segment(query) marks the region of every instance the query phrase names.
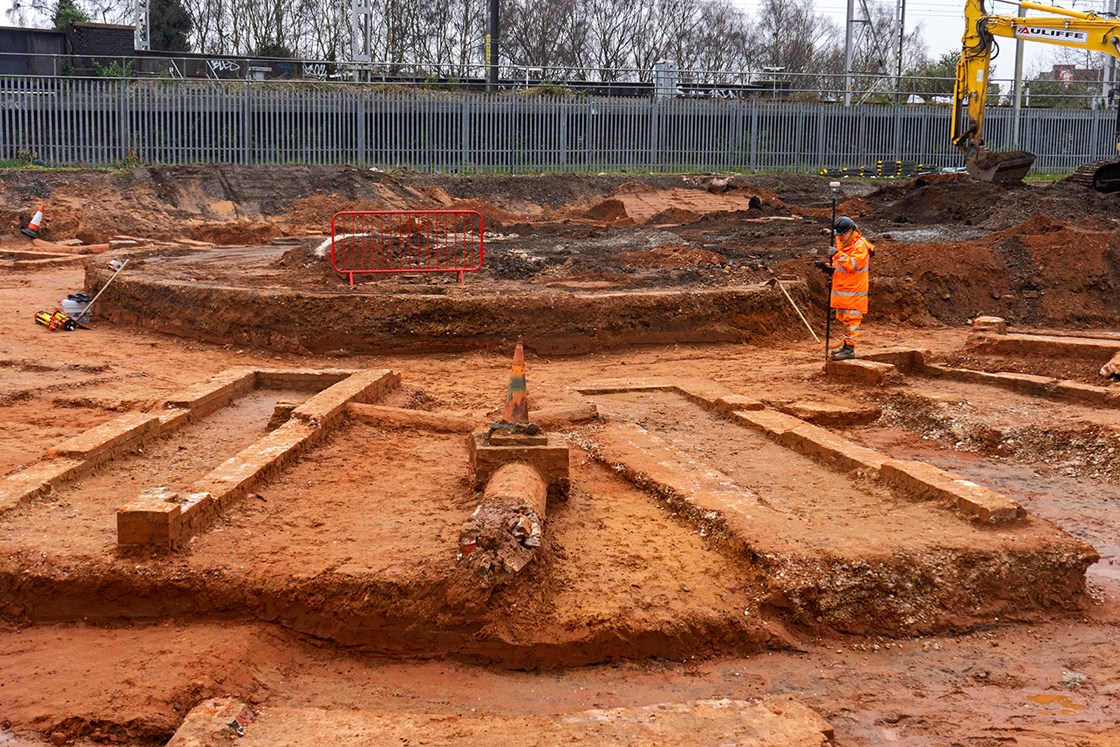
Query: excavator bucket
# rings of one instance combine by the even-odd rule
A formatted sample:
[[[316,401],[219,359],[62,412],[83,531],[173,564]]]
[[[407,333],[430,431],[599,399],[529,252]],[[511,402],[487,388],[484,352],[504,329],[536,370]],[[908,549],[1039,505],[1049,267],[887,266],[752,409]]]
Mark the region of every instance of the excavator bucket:
[[[1016,151],[1002,152],[992,151],[985,148],[980,148],[974,157],[967,160],[966,165],[967,172],[974,178],[983,181],[1001,183],[1021,182],[1033,165],[1036,155],[1028,151]]]

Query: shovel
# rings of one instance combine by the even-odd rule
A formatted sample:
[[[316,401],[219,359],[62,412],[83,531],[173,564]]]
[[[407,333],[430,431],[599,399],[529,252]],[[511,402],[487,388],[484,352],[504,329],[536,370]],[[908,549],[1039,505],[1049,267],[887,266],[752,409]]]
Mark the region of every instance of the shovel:
[[[803,322],[816,342],[820,342],[819,338],[788,292],[777,277],[771,277],[766,283],[767,286],[776,287],[781,290],[797,314]]]
[[[78,328],[89,330],[89,327],[78,321],[85,316],[96,301],[105,290],[120,273],[130,260],[126,259],[117,267],[114,273],[105,284],[95,295],[85,307],[74,319]]]

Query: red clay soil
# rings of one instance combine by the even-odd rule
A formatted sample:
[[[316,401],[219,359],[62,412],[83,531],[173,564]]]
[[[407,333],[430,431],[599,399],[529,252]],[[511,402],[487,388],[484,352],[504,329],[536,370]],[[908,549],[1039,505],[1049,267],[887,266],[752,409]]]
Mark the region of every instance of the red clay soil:
[[[260,437],[277,401],[308,393],[265,390],[0,518],[0,744],[163,744],[203,700],[231,695],[255,711],[244,744],[543,744],[561,741],[702,745],[742,736],[724,722],[671,722],[644,742],[629,731],[613,737],[584,724],[655,719],[658,708],[702,711],[701,701],[792,696],[830,723],[836,745],[1118,745],[1119,720],[1120,507],[1120,409],[1087,408],[984,386],[908,377],[902,386],[865,387],[821,377],[822,346],[783,328],[748,345],[657,345],[559,357],[528,354],[531,407],[596,402],[602,421],[560,429],[572,445],[573,494],[549,508],[543,551],[512,584],[485,590],[459,575],[455,555],[459,531],[478,502],[468,480],[465,437],[349,422],[319,447],[241,502],[178,553],[157,555],[118,552],[111,512],[154,480],[180,487]],[[48,333],[31,315],[86,285],[82,265],[14,266],[26,249],[15,229],[41,199],[48,205],[44,239],[101,242],[122,234],[169,241],[189,238],[255,245],[283,235],[299,239],[259,272],[260,283],[312,291],[346,293],[346,283],[315,254],[334,210],[471,206],[493,216],[486,270],[466,282],[524,292],[553,283],[655,288],[733,287],[786,274],[806,279],[811,299],[825,292],[811,261],[827,243],[828,181],[814,178],[746,177],[713,195],[705,177],[453,177],[379,174],[342,169],[197,169],[96,172],[9,172],[0,184],[0,215],[13,227],[0,250],[13,269],[0,276],[0,476],[20,471],[59,442],[126,412],[147,412],[183,388],[230,368],[392,368],[405,383],[385,404],[491,422],[507,391],[511,350],[316,356],[172,336],[152,325],[111,324],[94,317],[89,330]],[[1097,335],[1120,326],[1120,232],[1111,227],[1117,199],[1070,186],[996,188],[949,175],[892,184],[846,184],[842,206],[877,244],[870,313],[860,350],[904,345],[929,350],[931,361],[1013,368],[967,351],[965,321],[981,313],[1004,316],[1016,328],[1044,327]],[[891,503],[881,489],[820,468],[672,394],[581,395],[582,382],[616,377],[698,379],[783,407],[882,412],[828,427],[894,458],[918,458],[998,491],[1025,506],[1040,532],[1069,534],[1100,553],[1082,590],[1031,577],[1030,549],[980,551],[976,575],[913,575],[979,530],[958,518]],[[802,597],[778,599],[758,568],[661,498],[632,484],[582,446],[627,423],[643,427],[683,463],[719,473],[780,505],[813,531],[797,541],[838,543],[819,578],[890,549],[897,577],[838,613],[812,602],[844,595],[797,578]],[[1053,358],[1019,363],[1029,373],[1094,380],[1084,364]],[[1035,580],[1037,599],[1008,598],[996,587],[973,584],[995,570],[1017,586]],[[224,270],[181,259],[200,287],[224,284]],[[441,279],[372,281],[387,291],[447,286]],[[830,528],[821,518],[838,503],[851,509]],[[909,597],[903,588],[918,578],[933,594]],[[1003,530],[991,529],[973,544],[1003,542]],[[608,201],[612,218],[589,217]],[[806,309],[819,331],[824,310]]]

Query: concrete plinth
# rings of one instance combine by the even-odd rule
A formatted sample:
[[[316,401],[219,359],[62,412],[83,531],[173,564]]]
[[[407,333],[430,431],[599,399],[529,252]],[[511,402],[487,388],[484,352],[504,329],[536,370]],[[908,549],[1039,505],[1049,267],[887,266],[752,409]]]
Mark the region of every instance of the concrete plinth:
[[[481,488],[487,484],[492,474],[501,466],[512,463],[521,463],[529,465],[539,473],[547,485],[549,498],[563,498],[567,496],[570,483],[568,446],[557,436],[548,433],[545,444],[515,442],[507,436],[500,445],[491,443],[488,432],[481,431],[470,434],[469,444],[472,476],[476,488]]]
[[[1003,318],[991,316],[982,316],[974,319],[972,325],[972,331],[979,333],[984,333],[998,335],[1007,335],[1007,330],[1006,323]]]

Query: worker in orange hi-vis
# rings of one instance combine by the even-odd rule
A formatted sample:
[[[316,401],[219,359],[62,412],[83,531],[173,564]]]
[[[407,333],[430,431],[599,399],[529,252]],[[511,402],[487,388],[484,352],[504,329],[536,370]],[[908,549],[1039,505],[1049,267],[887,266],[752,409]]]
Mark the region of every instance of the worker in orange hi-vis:
[[[855,348],[861,322],[868,309],[869,261],[874,254],[874,245],[863,237],[852,219],[846,216],[838,217],[833,225],[834,245],[830,250],[828,263],[818,260],[813,264],[831,277],[830,290],[830,306],[835,312],[835,318],[844,330],[843,346],[831,354],[832,361],[855,359]]]

